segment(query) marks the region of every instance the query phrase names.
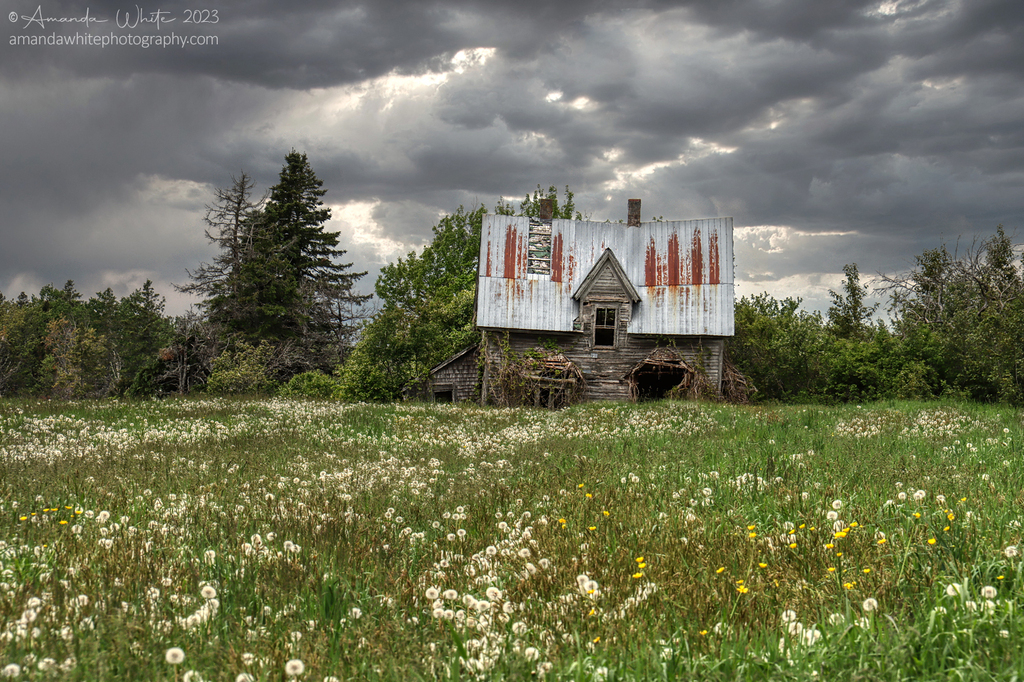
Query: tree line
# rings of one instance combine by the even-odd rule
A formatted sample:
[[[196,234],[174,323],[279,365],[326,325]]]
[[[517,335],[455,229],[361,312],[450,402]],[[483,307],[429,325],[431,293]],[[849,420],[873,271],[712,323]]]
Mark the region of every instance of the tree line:
[[[479,340],[473,317],[479,245],[485,206],[460,207],[434,225],[432,243],[382,268],[376,283],[373,310],[354,286],[366,272],[354,272],[338,246],[338,235],[323,228],[331,213],[321,200],[326,191],[303,153],[288,153],[277,184],[257,196],[253,179],[243,172],[215,193],[205,215],[206,237],[216,248],[215,258],[187,272],[188,282],[176,288],[201,298],[199,308],[174,318],[164,314],[165,302],[149,282],[120,300],[108,289],[85,300],[69,280],[61,290],[47,284],[36,296],[0,297],[0,395],[87,398],[197,393],[303,395],[357,401],[392,401],[413,395],[433,365]],[[909,272],[881,276],[877,292],[887,296],[888,323],[874,319],[879,307],[866,305],[870,292],[855,263],[845,266],[846,280],[825,314],[803,310],[800,298],[777,299],[766,293],[740,299],[735,306],[736,334],[727,344],[728,357],[755,387],[754,400],[831,402],[946,397],[1024,404],[1024,286],[1021,258],[1001,225],[994,235],[962,250],[942,244],[919,255]],[[543,199],[552,200],[556,218],[582,218],[570,189],[538,188],[516,206],[500,199],[491,213],[537,216]]]

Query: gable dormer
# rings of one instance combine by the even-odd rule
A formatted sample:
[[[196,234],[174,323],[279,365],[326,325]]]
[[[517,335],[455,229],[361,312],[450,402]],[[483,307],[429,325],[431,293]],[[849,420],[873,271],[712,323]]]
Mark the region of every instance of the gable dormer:
[[[575,291],[572,298],[580,304],[580,330],[589,335],[590,347],[595,350],[616,348],[623,344],[632,313],[633,305],[640,302],[641,298],[611,249],[605,250]]]

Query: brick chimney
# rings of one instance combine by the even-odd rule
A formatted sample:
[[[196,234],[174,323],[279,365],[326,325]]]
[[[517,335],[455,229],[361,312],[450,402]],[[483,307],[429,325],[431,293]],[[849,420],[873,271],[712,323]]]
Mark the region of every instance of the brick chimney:
[[[540,203],[539,218],[542,220],[552,220],[554,209],[554,200],[551,198],[541,198]]]
[[[641,220],[641,199],[628,199],[627,227],[639,227]]]

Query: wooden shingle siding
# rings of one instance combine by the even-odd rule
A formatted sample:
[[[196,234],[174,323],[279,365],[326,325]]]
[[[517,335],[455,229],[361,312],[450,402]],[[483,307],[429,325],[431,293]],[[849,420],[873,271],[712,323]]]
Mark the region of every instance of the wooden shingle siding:
[[[436,394],[450,391],[453,402],[478,399],[479,370],[478,354],[474,348],[463,351],[431,371],[428,384],[429,398],[433,399]]]

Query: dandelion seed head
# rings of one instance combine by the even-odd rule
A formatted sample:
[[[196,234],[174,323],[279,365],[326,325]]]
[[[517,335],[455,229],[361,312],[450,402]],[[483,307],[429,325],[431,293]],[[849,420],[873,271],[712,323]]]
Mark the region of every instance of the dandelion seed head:
[[[184,651],[178,647],[170,647],[165,653],[165,658],[166,662],[172,665],[177,665],[183,662],[185,655]]]

